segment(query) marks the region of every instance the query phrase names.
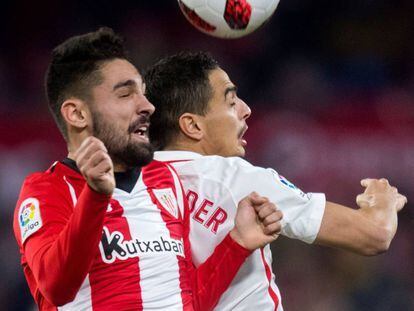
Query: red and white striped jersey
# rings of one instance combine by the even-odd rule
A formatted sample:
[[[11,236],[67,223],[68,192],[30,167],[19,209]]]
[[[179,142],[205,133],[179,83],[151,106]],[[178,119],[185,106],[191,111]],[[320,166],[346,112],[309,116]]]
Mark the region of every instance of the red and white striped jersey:
[[[14,218],[14,230],[20,249],[22,266],[32,294],[40,310],[210,310],[217,302],[250,252],[242,248],[229,237],[217,248],[218,256],[210,255],[209,263],[197,269],[193,267],[189,242],[189,211],[178,177],[166,163],[154,161],[143,169],[135,185],[129,193],[116,187],[112,197],[96,193],[88,186],[80,173],[64,164],[58,162],[46,172],[33,174],[26,179],[18,200]],[[213,291],[205,285],[215,284]],[[224,259],[226,263],[218,265]]]
[[[242,159],[234,157],[226,158],[218,156],[203,156],[194,152],[180,151],[162,151],[155,153],[155,159],[171,164],[177,172],[184,187],[189,201],[191,215],[190,222],[190,237],[193,260],[197,266],[203,263],[213,251],[216,245],[220,243],[233,226],[238,202],[244,197],[253,191],[269,198],[283,213],[281,234],[294,239],[298,239],[311,244],[316,237],[320,227],[325,207],[325,198],[324,194],[310,193],[305,194],[282,176],[272,169],[266,169],[254,166]],[[239,271],[229,288],[222,296],[215,310],[225,311],[230,310],[283,310],[280,293],[275,281],[275,277],[272,271],[272,256],[269,245],[264,248],[257,250],[248,258]]]

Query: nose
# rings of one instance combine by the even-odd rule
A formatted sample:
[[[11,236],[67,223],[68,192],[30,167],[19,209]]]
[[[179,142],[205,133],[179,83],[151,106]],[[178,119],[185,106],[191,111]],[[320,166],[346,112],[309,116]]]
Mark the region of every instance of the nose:
[[[249,118],[251,114],[251,110],[250,108],[243,100],[239,99],[240,101],[240,107],[241,118],[245,120]]]
[[[138,101],[137,99],[137,113],[140,114],[144,114],[149,115],[149,116],[153,114],[155,110],[155,108],[149,100],[143,95],[141,95],[139,99]]]

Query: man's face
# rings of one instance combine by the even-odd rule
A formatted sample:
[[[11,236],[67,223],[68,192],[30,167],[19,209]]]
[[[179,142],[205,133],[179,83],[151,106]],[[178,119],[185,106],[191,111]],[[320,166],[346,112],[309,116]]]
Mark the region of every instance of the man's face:
[[[92,89],[93,101],[90,105],[92,115],[93,127],[93,135],[102,140],[106,147],[115,165],[119,164],[126,167],[141,166],[148,164],[152,159],[153,155],[153,151],[148,138],[149,119],[154,110],[154,106],[144,97],[145,86],[140,75],[137,70],[130,62],[120,59],[115,59],[104,64],[101,68],[101,74],[103,78],[103,82]]]
[[[203,118],[203,126],[204,134],[203,138],[204,152],[210,155],[233,156],[245,156],[245,147],[247,143],[243,136],[247,129],[246,119],[250,116],[251,111],[247,104],[237,96],[237,89],[223,69],[219,68],[211,71],[209,75],[209,81],[213,91],[213,95],[208,104],[208,112]]]

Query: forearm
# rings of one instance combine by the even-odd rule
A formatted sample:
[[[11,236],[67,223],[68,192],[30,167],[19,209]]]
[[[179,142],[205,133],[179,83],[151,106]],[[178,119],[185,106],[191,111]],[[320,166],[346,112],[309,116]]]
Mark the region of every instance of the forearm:
[[[85,185],[71,216],[59,234],[51,241],[41,247],[37,252],[30,256],[31,251],[27,248],[29,264],[34,274],[43,295],[51,302],[56,305],[63,305],[73,300],[88,272],[95,255],[102,233],[103,221],[105,216],[106,208],[109,202],[109,196],[97,193]]]
[[[194,303],[195,310],[200,311],[205,311],[212,310],[218,302],[221,296],[227,289],[237,273],[239,269],[251,252],[238,244],[228,234],[224,240],[216,247],[212,255],[207,260],[191,273],[192,279]]]
[[[387,250],[394,235],[397,227],[397,211],[391,207],[381,208],[372,208],[368,207],[355,210],[335,203],[327,202],[320,230],[316,239],[316,243],[319,244],[343,249],[367,256],[379,254]]]

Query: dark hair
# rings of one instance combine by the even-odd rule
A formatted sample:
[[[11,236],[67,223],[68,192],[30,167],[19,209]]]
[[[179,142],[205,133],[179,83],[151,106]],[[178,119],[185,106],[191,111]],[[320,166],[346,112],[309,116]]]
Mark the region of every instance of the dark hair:
[[[203,52],[192,53],[190,52],[182,52],[162,59],[148,69],[144,75],[144,80],[146,84],[146,96],[151,103],[157,108],[151,118],[150,135],[150,140],[156,149],[164,149],[179,132],[178,120],[183,113],[188,112],[203,115],[207,112],[208,103],[212,95],[212,90],[208,77],[211,70],[219,68],[217,61],[212,58],[210,54]]]
[[[63,102],[70,97],[75,97],[86,101],[91,99],[91,89],[102,82],[102,77],[99,70],[105,62],[118,58],[123,59],[127,59],[122,38],[114,33],[112,29],[104,27],[94,32],[88,33],[83,35],[71,37],[55,48],[52,53],[52,58],[46,73],[45,82],[49,108],[57,124],[65,139],[67,140],[67,130],[65,122],[60,112],[60,109]]]

